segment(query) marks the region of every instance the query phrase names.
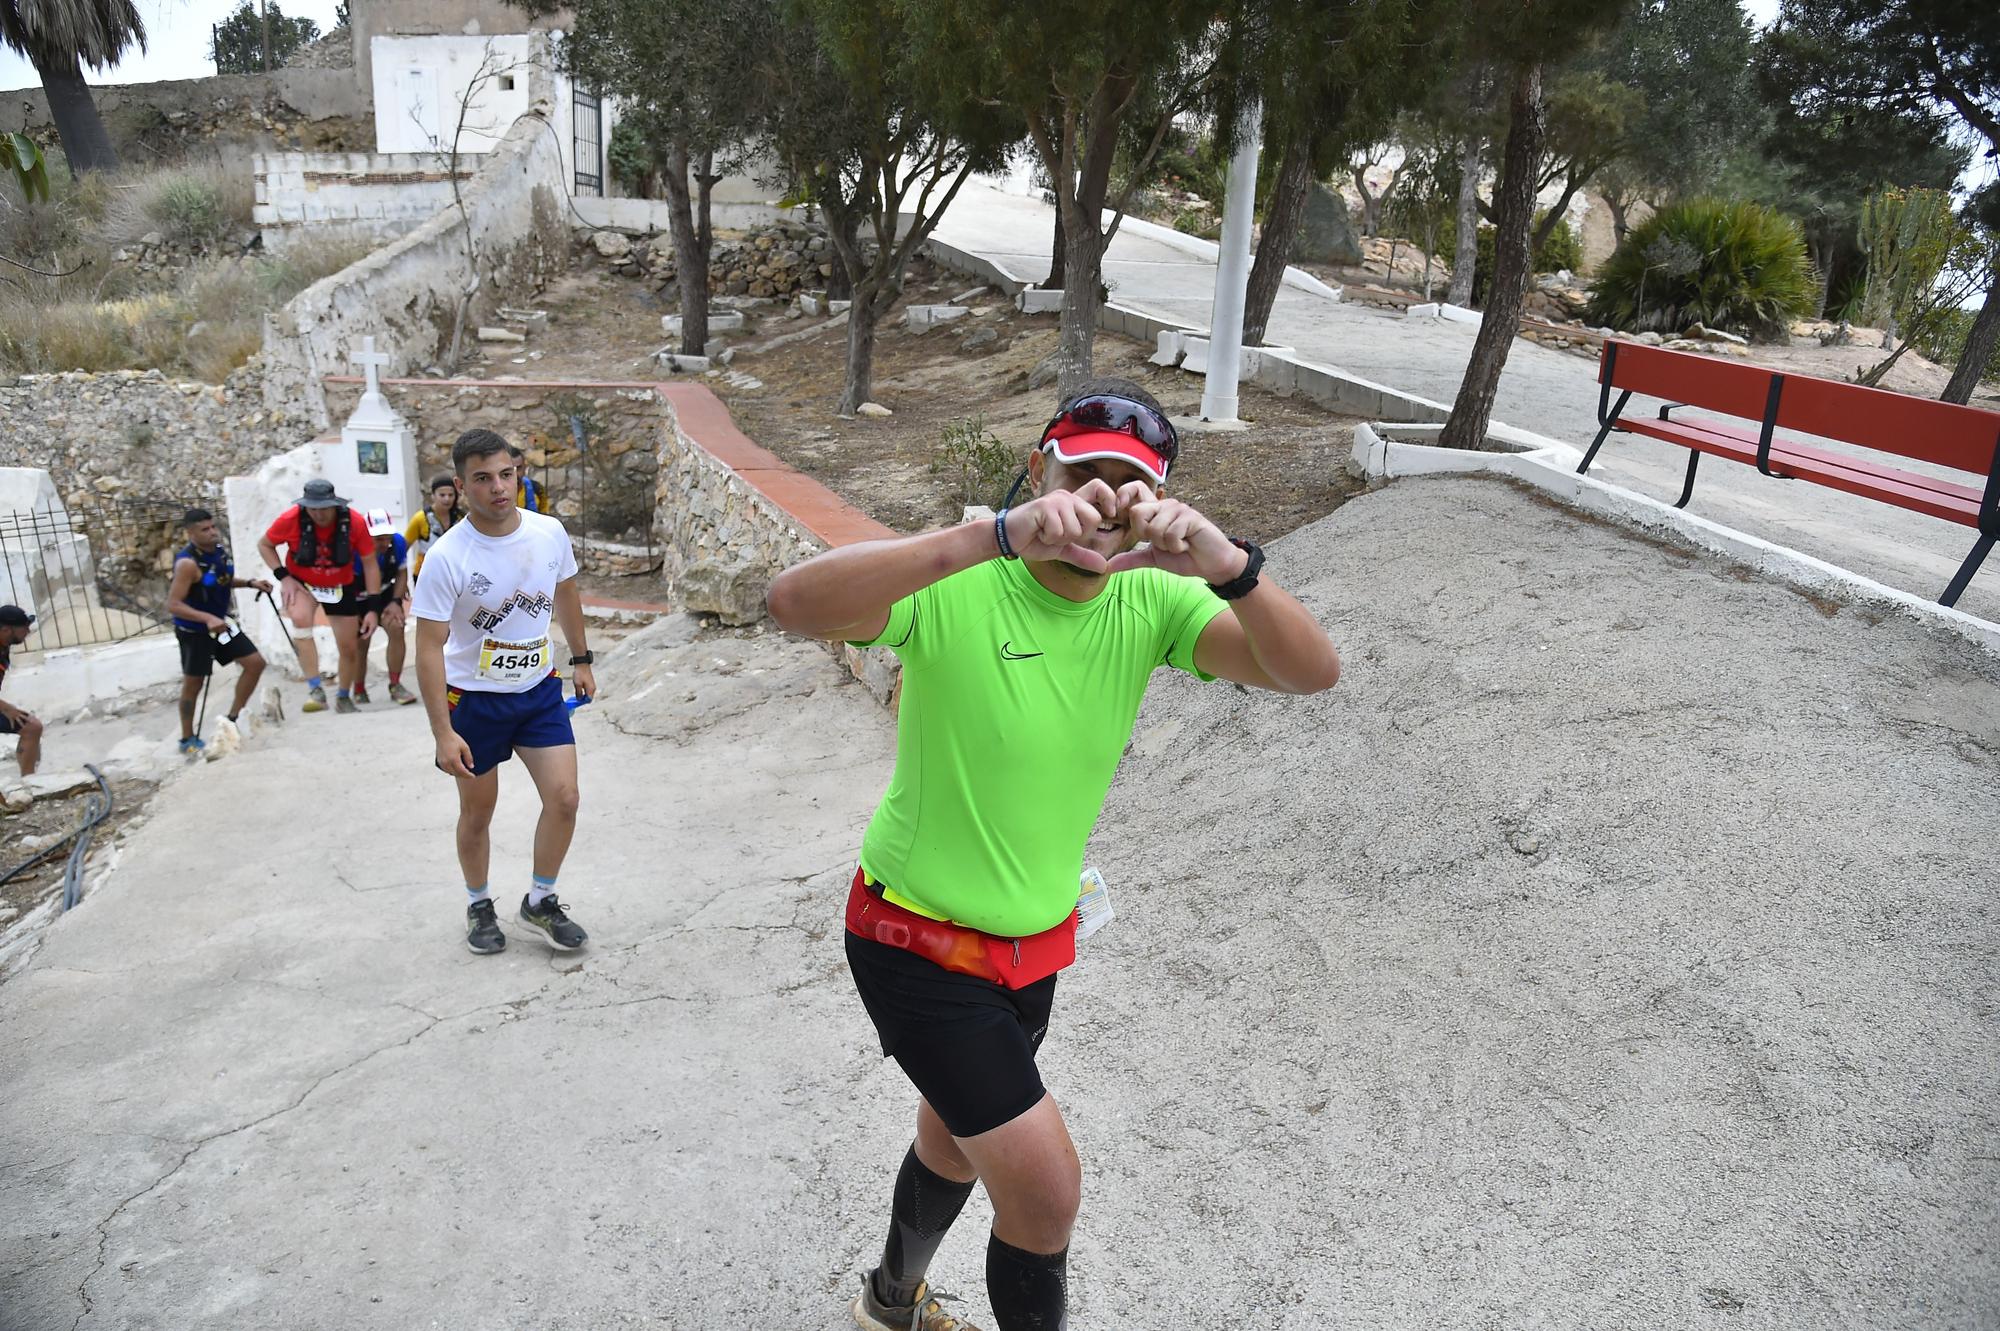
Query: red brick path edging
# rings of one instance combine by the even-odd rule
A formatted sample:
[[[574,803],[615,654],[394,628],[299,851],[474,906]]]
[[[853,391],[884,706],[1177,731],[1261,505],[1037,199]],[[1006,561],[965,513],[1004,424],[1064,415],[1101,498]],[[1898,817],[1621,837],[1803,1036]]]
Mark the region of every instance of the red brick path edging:
[[[845,501],[817,481],[797,471],[742,433],[719,398],[706,385],[690,382],[632,381],[486,380],[415,378],[391,378],[380,381],[386,386],[538,391],[565,389],[606,391],[646,389],[670,403],[683,435],[730,469],[824,544],[831,548],[897,534]],[[358,375],[325,376],[326,384],[359,384],[365,381]]]

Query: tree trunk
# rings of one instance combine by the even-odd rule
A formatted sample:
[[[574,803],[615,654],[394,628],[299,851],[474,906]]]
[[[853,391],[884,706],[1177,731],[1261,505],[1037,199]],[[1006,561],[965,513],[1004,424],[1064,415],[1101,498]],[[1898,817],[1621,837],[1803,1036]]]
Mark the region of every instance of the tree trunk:
[[[879,318],[893,298],[882,300],[882,293],[871,280],[865,279],[855,287],[849,315],[844,389],[837,408],[838,414],[850,418],[862,404],[872,400],[872,377],[873,355]]]
[[[1100,231],[1097,226],[1066,227],[1064,252],[1065,277],[1056,363],[1059,393],[1065,400],[1092,375],[1099,300],[1102,250]]]
[[[1941,395],[1941,400],[1962,404],[1967,404],[1986,367],[1991,361],[2000,340],[2000,263],[1996,265],[1982,308],[1974,321],[1949,383]]]
[[[684,144],[674,143],[666,153],[662,181],[668,196],[670,226],[676,257],[676,273],[683,324],[680,354],[703,355],[707,340],[708,284],[709,255],[696,221],[689,177],[689,155]]]
[[[48,107],[72,174],[79,176],[94,170],[114,170],[120,165],[82,72],[79,60],[72,54],[66,61],[44,60],[34,52],[30,53],[43,85]]]
[[[1306,137],[1294,137],[1286,148],[1266,211],[1266,218],[1247,285],[1242,340],[1246,347],[1262,343],[1291,250],[1296,242],[1312,180],[1312,145]]]
[[[1484,442],[1500,378],[1518,330],[1531,266],[1530,237],[1534,214],[1536,168],[1546,127],[1540,64],[1527,64],[1516,68],[1510,100],[1510,121],[1495,201],[1497,214],[1494,270],[1483,315],[1464,378],[1440,439],[1441,446],[1475,450]]]
[[[852,300],[854,289],[853,279],[842,252],[838,247],[831,246],[833,273],[827,279],[826,293],[828,300]]]
[[[1351,172],[1362,206],[1362,236],[1371,237],[1378,235],[1380,199],[1369,191],[1365,176],[1366,166],[1356,166]]]
[[[1832,246],[1818,239],[1814,231],[1809,230],[1807,235],[1809,259],[1813,264],[1817,279],[1817,294],[1814,306],[1814,320],[1825,320],[1832,276]]]
[[[1066,244],[1063,211],[1059,201],[1055,210],[1051,267],[1048,275],[1039,285],[1039,289],[1058,290],[1064,288],[1066,260]]]
[[[1622,197],[1615,197],[1605,193],[1604,200],[1610,212],[1614,231],[1614,244],[1622,244],[1628,231],[1627,212],[1629,207]]]
[[[1447,302],[1465,308],[1471,305],[1477,256],[1478,198],[1481,146],[1478,135],[1468,135],[1462,146],[1460,156],[1460,180],[1456,209],[1456,237],[1451,281],[1446,296]]]

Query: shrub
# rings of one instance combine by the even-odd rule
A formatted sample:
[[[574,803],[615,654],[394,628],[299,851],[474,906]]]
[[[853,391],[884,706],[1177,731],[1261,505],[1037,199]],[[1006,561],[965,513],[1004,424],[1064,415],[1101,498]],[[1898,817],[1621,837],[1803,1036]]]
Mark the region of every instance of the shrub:
[[[1799,224],[1770,208],[1750,203],[1701,199],[1666,207],[1631,230],[1600,272],[1587,318],[1626,331],[1676,332],[1696,322],[1711,327],[1771,335],[1783,330],[1789,320],[1810,311],[1817,292]]]
[[[940,440],[939,459],[932,466],[933,472],[942,472],[952,479],[954,500],[959,504],[998,507],[1021,466],[1020,454],[987,430],[984,417],[976,416],[952,421],[945,426]]]
[[[1566,219],[1559,219],[1542,245],[1535,252],[1532,271],[1536,273],[1552,273],[1565,270],[1576,273],[1582,262],[1581,244]],[[1477,253],[1472,298],[1474,306],[1483,306],[1490,277],[1496,258],[1496,231],[1492,225],[1481,223],[1477,232]],[[1456,217],[1447,217],[1439,230],[1435,259],[1447,265],[1453,261],[1456,251]],[[1536,213],[1534,225],[1539,227],[1547,214],[1543,211]]]

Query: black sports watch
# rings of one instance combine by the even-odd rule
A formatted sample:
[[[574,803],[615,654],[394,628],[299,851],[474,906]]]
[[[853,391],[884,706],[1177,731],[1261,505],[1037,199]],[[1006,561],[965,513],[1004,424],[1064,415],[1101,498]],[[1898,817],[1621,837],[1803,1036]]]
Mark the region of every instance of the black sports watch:
[[[594,651],[588,650],[581,654],[572,656],[569,661],[569,665],[594,665]]]
[[[1230,543],[1247,553],[1247,562],[1241,574],[1229,582],[1208,584],[1209,590],[1220,599],[1232,601],[1244,597],[1258,585],[1260,572],[1266,558],[1261,547],[1252,542],[1237,538],[1230,538]]]
[[[290,570],[287,566],[281,565],[270,570],[274,581],[281,581],[291,576]]]

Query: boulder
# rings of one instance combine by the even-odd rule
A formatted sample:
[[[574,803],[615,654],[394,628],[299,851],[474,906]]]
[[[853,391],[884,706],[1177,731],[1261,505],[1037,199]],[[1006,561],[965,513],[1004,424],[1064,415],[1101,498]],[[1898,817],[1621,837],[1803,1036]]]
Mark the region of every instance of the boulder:
[[[771,578],[768,570],[747,560],[708,558],[691,563],[678,580],[676,589],[682,606],[686,611],[715,614],[726,624],[746,625],[758,622],[766,613],[765,598]]]
[[[1307,194],[1294,257],[1302,261],[1344,265],[1361,263],[1361,246],[1349,218],[1343,197],[1316,182]]]
[[[856,414],[863,417],[880,418],[885,418],[893,415],[893,411],[882,404],[870,401],[860,404],[856,409]]]
[[[477,340],[484,343],[523,343],[526,339],[524,333],[493,326],[480,326],[477,331]]]
[[[599,256],[609,260],[621,260],[629,257],[632,249],[632,241],[620,232],[599,230],[591,235],[591,244]]]

